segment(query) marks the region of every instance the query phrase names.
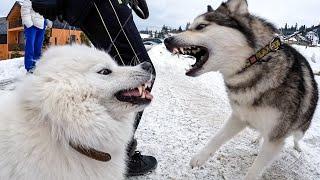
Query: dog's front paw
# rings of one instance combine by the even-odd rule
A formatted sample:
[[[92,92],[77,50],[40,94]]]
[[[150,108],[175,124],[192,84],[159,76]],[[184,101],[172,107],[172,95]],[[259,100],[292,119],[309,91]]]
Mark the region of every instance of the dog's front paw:
[[[190,164],[191,168],[203,166],[202,165],[209,159],[210,155],[211,154],[200,153],[198,154],[197,154],[194,156],[193,157],[190,162]]]

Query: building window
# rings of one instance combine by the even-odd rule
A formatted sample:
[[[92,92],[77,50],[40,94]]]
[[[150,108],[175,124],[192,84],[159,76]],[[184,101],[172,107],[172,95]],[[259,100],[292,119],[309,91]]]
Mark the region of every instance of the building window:
[[[55,45],[57,45],[57,37],[55,37]]]

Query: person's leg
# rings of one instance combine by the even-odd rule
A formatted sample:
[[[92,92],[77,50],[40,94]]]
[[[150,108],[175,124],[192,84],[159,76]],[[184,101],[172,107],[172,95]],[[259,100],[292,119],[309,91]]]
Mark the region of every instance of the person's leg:
[[[43,45],[44,37],[45,33],[45,29],[38,29],[37,27],[36,34],[34,45],[34,60],[35,62],[40,59],[41,54]]]
[[[80,26],[82,30],[88,37],[95,47],[106,50],[120,65],[135,65],[145,61],[152,63],[143,44],[142,40],[133,20],[132,12],[127,5],[119,4],[119,0],[107,0],[97,4],[97,10],[94,6],[87,18]],[[138,165],[140,169],[135,168],[139,162],[136,157],[135,149],[137,144],[136,140],[133,138],[128,147],[128,156],[135,160],[128,163],[129,175],[141,175],[155,168],[157,163],[153,157],[145,156],[141,156],[138,154],[140,158],[146,158],[142,160],[148,163],[143,165]],[[137,113],[134,129],[137,130],[143,112]],[[123,25],[124,33],[121,28],[120,23]],[[108,32],[112,38],[111,42]],[[155,70],[153,70],[154,78],[155,76]],[[116,45],[114,47],[112,42]],[[113,9],[110,3],[112,3]]]
[[[24,32],[26,41],[25,48],[25,53],[24,60],[25,68],[28,72],[34,68],[34,58],[33,60],[34,54],[34,45],[36,33],[36,30],[34,26],[27,28],[25,28]]]

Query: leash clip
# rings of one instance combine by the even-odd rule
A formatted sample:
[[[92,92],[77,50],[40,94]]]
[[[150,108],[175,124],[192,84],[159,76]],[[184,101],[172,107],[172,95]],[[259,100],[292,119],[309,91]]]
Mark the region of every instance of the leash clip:
[[[281,40],[279,36],[277,36],[270,42],[269,46],[270,50],[274,52],[280,49],[280,48],[282,44]]]

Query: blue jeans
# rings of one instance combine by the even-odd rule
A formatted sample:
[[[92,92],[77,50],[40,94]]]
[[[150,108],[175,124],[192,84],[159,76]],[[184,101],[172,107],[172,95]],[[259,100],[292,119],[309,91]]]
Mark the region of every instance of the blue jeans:
[[[25,48],[25,60],[24,58],[25,65],[25,69],[28,71],[32,70],[35,66],[36,62],[40,57],[44,39],[45,29],[40,29],[34,26],[32,26],[28,28],[25,28],[24,32],[26,41]]]

